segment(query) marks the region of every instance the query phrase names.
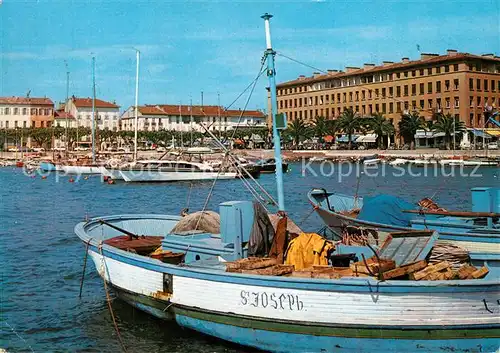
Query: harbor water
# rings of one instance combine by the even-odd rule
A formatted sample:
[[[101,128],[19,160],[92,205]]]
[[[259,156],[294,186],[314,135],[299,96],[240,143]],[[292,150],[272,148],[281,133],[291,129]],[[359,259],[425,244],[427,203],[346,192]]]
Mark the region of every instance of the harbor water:
[[[1,288],[0,347],[10,352],[118,352],[120,348],[108,309],[102,280],[95,271],[93,264],[89,263],[84,283],[82,299],[78,298],[84,254],[84,247],[73,231],[74,226],[83,219],[104,215],[134,213],[178,214],[186,207],[193,211],[202,209],[212,182],[197,183],[131,184],[118,182],[112,185],[102,182],[100,177],[78,178],[71,184],[68,177],[49,173],[46,179],[24,175],[22,168],[0,168],[0,240]],[[358,177],[355,168],[347,165],[337,166],[314,164],[292,163],[285,177],[285,203],[290,216],[305,231],[318,231],[322,226],[321,220],[311,212],[306,193],[314,186],[353,195],[359,183],[359,196],[387,193],[402,197],[411,202],[415,202],[425,197],[432,197],[441,207],[457,210],[471,209],[470,188],[482,186],[498,186],[500,171],[496,167],[436,170],[414,168],[410,171],[386,166],[371,167]],[[145,314],[118,300],[113,300],[112,305],[123,341],[129,352],[247,352],[251,350],[180,329],[173,323],[164,322]],[[208,209],[216,210],[219,203],[229,200],[250,200],[250,194],[239,180],[217,182]],[[274,195],[275,189],[274,174],[261,175],[259,182]]]

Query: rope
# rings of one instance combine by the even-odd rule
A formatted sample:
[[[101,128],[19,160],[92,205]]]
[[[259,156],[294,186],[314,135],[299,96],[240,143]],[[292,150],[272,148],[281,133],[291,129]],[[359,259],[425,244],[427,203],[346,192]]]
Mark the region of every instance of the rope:
[[[297,225],[297,226],[301,226],[314,212],[315,211],[320,207],[317,206],[313,206],[313,207],[307,215],[301,219]]]
[[[119,342],[124,353],[128,352],[127,351],[121,336],[120,333],[112,307],[111,303],[111,299],[109,293],[106,280],[106,274],[107,270],[102,250],[102,243],[100,243],[98,248],[102,259],[101,265],[103,270],[103,277],[102,275],[107,302],[109,310],[115,329]]]
[[[85,277],[86,268],[87,262],[89,245],[92,238],[91,238],[86,242],[86,246],[84,258],[84,262],[82,274],[81,278],[79,294],[79,298],[81,298],[82,295],[83,285]]]

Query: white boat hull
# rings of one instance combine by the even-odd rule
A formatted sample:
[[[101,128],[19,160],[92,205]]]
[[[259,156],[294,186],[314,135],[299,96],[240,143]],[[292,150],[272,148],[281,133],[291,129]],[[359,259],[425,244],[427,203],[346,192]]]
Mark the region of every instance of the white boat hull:
[[[67,174],[101,174],[101,167],[97,166],[80,166],[62,165],[61,168],[62,171]]]
[[[123,178],[119,170],[117,169],[108,168],[104,167],[101,167],[100,169],[102,176],[110,178],[114,180],[123,180]]]
[[[213,180],[217,178],[221,180],[226,179],[235,179],[238,173],[200,172],[180,172],[170,171],[166,172],[158,171],[150,171],[146,170],[142,171],[136,170],[119,170],[121,177],[127,182],[163,182],[186,181],[194,181]]]

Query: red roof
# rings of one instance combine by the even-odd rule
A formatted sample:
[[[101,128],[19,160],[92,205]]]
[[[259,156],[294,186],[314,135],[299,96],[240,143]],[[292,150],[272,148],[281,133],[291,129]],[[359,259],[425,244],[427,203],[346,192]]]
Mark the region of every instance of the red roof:
[[[76,107],[82,107],[91,108],[93,103],[93,99],[91,98],[82,98],[72,97],[72,100]],[[119,106],[114,103],[109,102],[95,98],[95,107],[98,108],[119,108]]]
[[[54,119],[75,119],[74,116],[69,113],[70,112],[66,112],[63,110],[56,110],[54,113]]]
[[[34,105],[38,106],[43,105],[48,105],[53,106],[54,104],[52,100],[48,98],[41,98],[21,97],[17,97],[13,96],[11,97],[0,97],[0,104],[21,105]]]
[[[480,56],[467,53],[456,53],[452,55],[440,55],[418,60],[414,60],[406,62],[402,62],[385,65],[375,66],[368,69],[360,69],[349,72],[338,72],[309,77],[305,77],[281,83],[276,86],[279,88],[303,84],[308,83],[319,82],[328,80],[332,78],[338,78],[377,72],[388,71],[393,71],[396,69],[408,69],[414,67],[436,63],[453,61],[452,62],[468,60],[485,60],[500,63],[500,58],[496,57]]]
[[[147,106],[138,106],[138,111],[143,115],[168,115],[167,113],[155,106],[149,105],[145,105]]]
[[[224,107],[211,105],[204,106],[176,105],[147,105],[145,106],[139,106],[138,109],[143,115],[160,115],[179,116],[179,114],[186,116],[202,117],[203,116],[218,116],[219,114],[224,117],[232,117],[241,115],[241,110],[228,110],[226,111]],[[247,116],[264,118],[266,116],[263,112],[256,110],[247,110],[242,116]]]

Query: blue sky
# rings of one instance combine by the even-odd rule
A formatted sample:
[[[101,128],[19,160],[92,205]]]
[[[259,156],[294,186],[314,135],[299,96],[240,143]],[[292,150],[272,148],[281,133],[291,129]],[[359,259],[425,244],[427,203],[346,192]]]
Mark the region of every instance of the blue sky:
[[[221,97],[221,103],[226,106],[253,80],[259,69],[265,42],[261,13],[270,12],[275,16],[271,22],[273,46],[277,51],[320,69],[340,69],[369,62],[378,64],[383,60],[399,61],[402,57],[418,58],[417,43],[423,52],[443,52],[449,48],[477,54],[490,53],[500,55],[500,0],[448,1],[347,1],[314,0],[310,1],[126,1],[0,0],[0,96],[23,95],[30,89],[32,96],[48,96],[56,102],[64,100],[66,92],[65,60],[70,70],[70,95],[91,96],[91,57],[95,54],[97,94],[101,99],[114,100],[124,108],[133,104],[135,79],[135,46],[141,50],[140,104],[169,103],[199,104],[202,90],[205,104],[217,104],[217,92]],[[301,74],[310,75],[314,70],[277,56],[277,82],[293,79]],[[266,108],[266,78],[262,76],[250,101],[249,109]],[[243,96],[234,106],[243,107],[247,96]]]

